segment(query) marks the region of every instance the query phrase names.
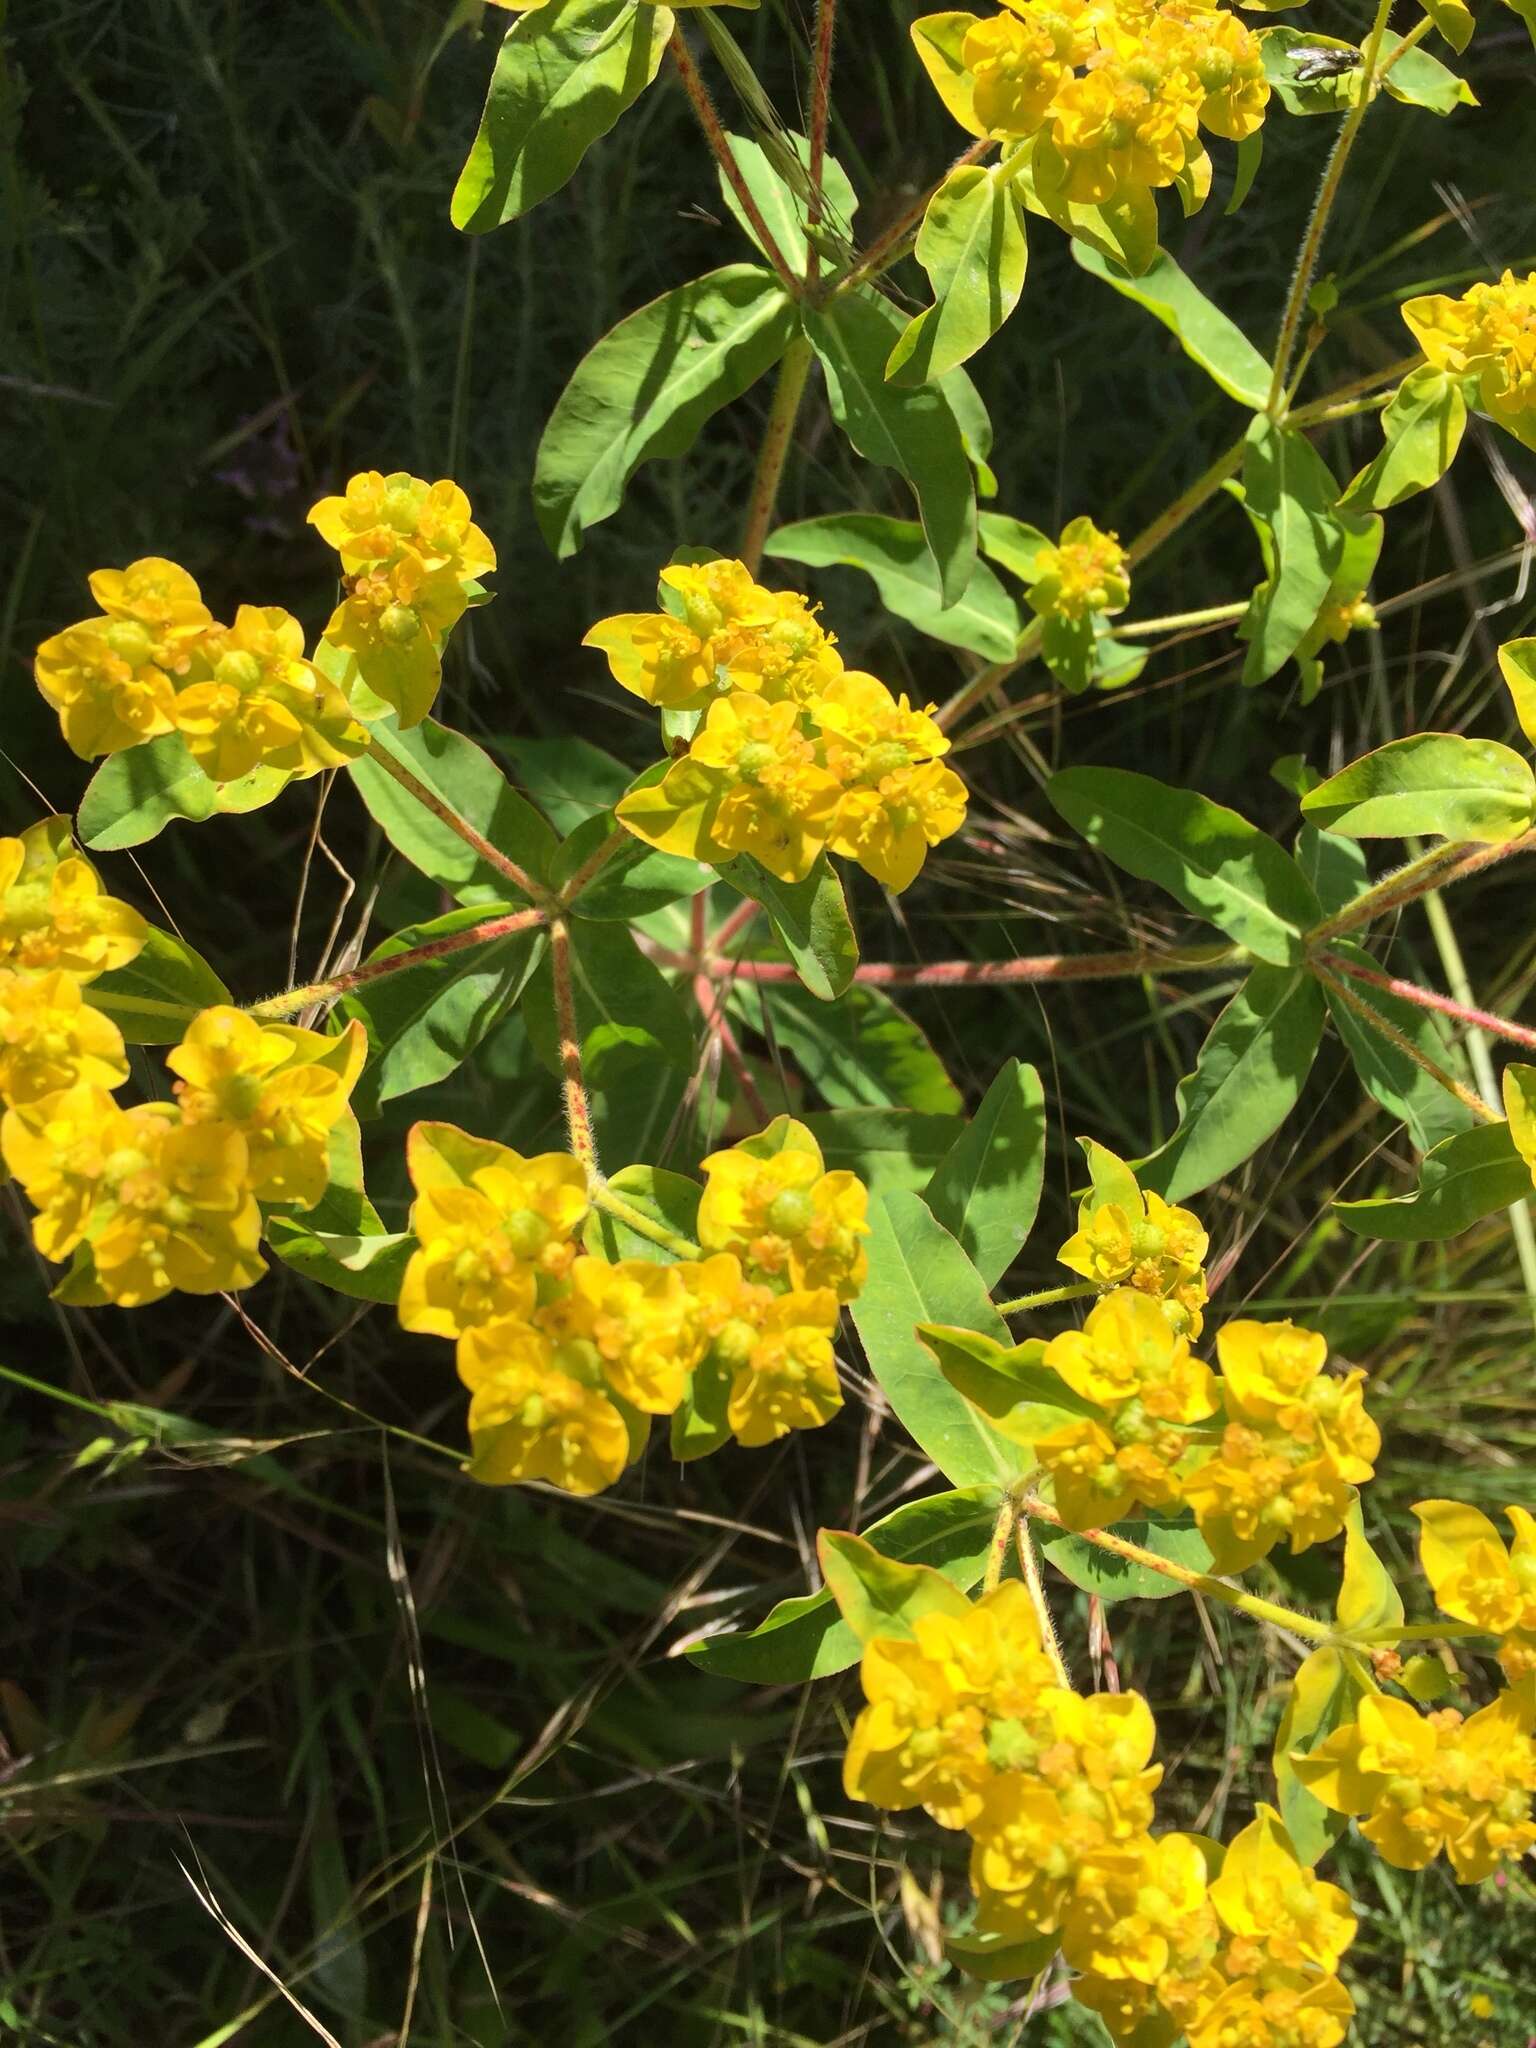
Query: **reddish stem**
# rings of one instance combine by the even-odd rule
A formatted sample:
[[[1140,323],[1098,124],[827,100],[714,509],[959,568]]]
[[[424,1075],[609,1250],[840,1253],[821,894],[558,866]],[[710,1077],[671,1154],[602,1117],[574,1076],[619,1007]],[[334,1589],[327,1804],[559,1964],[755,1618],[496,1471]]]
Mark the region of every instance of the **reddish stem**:
[[[884,963],[862,963],[855,971],[855,980],[866,984],[901,987],[985,985],[1108,979],[1155,973],[1212,971],[1232,962],[1234,950],[1225,946],[1174,954],[1145,951],[1021,957],[1005,961],[951,961],[909,966]],[[719,964],[726,973],[761,982],[788,982],[798,977],[792,964],[734,959]]]
[[[376,961],[372,961],[322,981],[286,990],[249,1007],[248,1014],[259,1020],[277,1020],[319,1003],[330,1001],[376,981],[466,949],[491,942],[545,922],[546,913],[537,907],[495,917]]]
[[[815,284],[819,270],[819,253],[815,244],[814,231],[823,218],[825,151],[830,109],[830,92],[837,5],[837,0],[818,0],[809,133],[808,171],[810,190],[807,212],[807,284]]]
[[[831,291],[841,293],[884,271],[905,253],[904,246],[915,233],[932,199],[953,172],[980,161],[998,146],[994,138],[982,138],[971,144],[952,164],[941,179],[926,189],[886,227],[849,271],[826,288]]]
[[[564,919],[556,919],[550,927],[551,968],[564,1101],[571,1152],[595,1182],[598,1175],[598,1163],[589,1102],[585,1088],[575,1007],[569,931]]]
[[[762,248],[792,298],[800,297],[803,282],[794,274],[774,238],[734,156],[710,94],[680,29],[674,29],[668,46],[681,81],[709,147]]]
[[[1464,1004],[1408,981],[1357,964],[1330,952],[1321,956],[1324,965],[1336,973],[1364,983],[1419,1007],[1452,1017],[1469,1028],[1476,1028],[1536,1051],[1536,1031],[1478,1007]]]

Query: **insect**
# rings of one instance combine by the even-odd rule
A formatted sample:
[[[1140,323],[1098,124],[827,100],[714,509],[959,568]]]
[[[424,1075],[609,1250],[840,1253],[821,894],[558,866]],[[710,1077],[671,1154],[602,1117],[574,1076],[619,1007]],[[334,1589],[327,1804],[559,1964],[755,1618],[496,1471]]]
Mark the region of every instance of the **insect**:
[[[1362,61],[1361,51],[1354,48],[1333,48],[1322,46],[1300,46],[1291,51],[1295,79],[1302,84],[1341,76],[1359,67]]]

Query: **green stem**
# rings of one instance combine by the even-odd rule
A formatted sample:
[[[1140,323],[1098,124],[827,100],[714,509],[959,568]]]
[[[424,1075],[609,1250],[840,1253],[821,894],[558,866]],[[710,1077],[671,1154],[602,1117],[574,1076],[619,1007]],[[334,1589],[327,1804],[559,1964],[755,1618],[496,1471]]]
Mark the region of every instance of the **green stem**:
[[[809,340],[797,333],[787,346],[780,367],[758,457],[741,544],[740,559],[755,577],[760,566],[763,548],[773,521],[779,489],[814,353]]]
[[[1083,1298],[1101,1291],[1091,1280],[1064,1285],[1009,1300],[996,1305],[999,1315],[1008,1316]]]
[[[1364,49],[1359,78],[1359,97],[1348,113],[1330,155],[1308,225],[1287,298],[1273,360],[1272,376],[1266,411],[1276,422],[1283,417],[1286,385],[1300,325],[1328,225],[1358,133],[1375,90],[1381,46],[1391,12],[1392,0],[1379,0],[1371,31]]]
[[[1311,969],[1321,985],[1354,1012],[1370,1032],[1385,1041],[1460,1102],[1483,1123],[1498,1123],[1504,1120],[1484,1098],[1465,1086],[1414,1043],[1350,985],[1329,971],[1314,957]]]
[[[987,1555],[982,1585],[983,1597],[995,1590],[1000,1583],[1002,1571],[1018,1517],[1018,1507],[1011,1493],[1005,1497],[998,1512]]]
[[[1228,622],[1241,617],[1249,608],[1250,599],[1147,620],[1136,620],[1108,628],[1108,637],[1133,639],[1150,634],[1179,631],[1184,629]]]
[[[247,1014],[259,1022],[275,1021],[295,1014],[315,1004],[329,1002],[376,981],[472,947],[485,944],[546,922],[546,911],[536,907],[492,918],[377,961],[372,961],[322,981],[291,988],[247,1007]]]
[[[1014,1531],[1021,1572],[1032,1602],[1040,1631],[1042,1646],[1052,1665],[1059,1684],[1066,1690],[1074,1689],[1044,1587],[1039,1558],[1026,1517],[1016,1514]]]
[[[1305,940],[1310,948],[1328,942],[1416,899],[1434,886],[1440,870],[1454,866],[1465,854],[1464,844],[1444,844],[1407,863],[1306,933]]]
[[[820,298],[838,295],[883,273],[906,254],[933,198],[955,171],[977,163],[999,146],[993,138],[982,138],[972,144],[959,156],[942,177],[923,192],[891,222],[850,269],[825,288]]]
[[[696,1260],[702,1256],[701,1249],[696,1243],[655,1220],[614,1192],[610,1185],[599,1176],[591,1188],[592,1205],[610,1215],[644,1238],[671,1252],[679,1259]]]
[[[1266,1623],[1320,1643],[1347,1641],[1331,1624],[1246,1592],[1222,1579],[1183,1566],[1101,1529],[1070,1531],[1085,1542],[1129,1562],[1146,1567],[1202,1595]],[[1022,1513],[1062,1530],[1068,1528],[1056,1510],[1028,1496],[1020,1504]]]

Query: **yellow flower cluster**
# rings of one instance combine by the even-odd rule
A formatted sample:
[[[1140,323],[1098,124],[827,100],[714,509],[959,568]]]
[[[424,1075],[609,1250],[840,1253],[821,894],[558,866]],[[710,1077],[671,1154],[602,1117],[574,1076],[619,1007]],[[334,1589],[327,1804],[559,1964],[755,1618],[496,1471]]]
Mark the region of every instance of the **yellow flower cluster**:
[[[1525,1508],[1510,1506],[1505,1511],[1515,1534],[1507,1549],[1494,1522],[1475,1508],[1447,1500],[1430,1500],[1414,1506],[1421,1525],[1420,1557],[1440,1611],[1501,1639],[1499,1659],[1512,1684],[1536,1675],[1536,1518]]]
[[[941,89],[952,112],[976,134],[1030,145],[1029,169],[1037,195],[1049,211],[1075,204],[1149,206],[1152,191],[1179,183],[1195,204],[1208,192],[1212,170],[1199,131],[1241,141],[1261,127],[1270,95],[1258,37],[1225,7],[1187,0],[1007,0],[1002,12],[984,18],[967,14],[924,17],[912,29],[921,54],[929,42],[942,48],[959,73]]]
[[[430,484],[407,473],[354,475],[343,494],[324,498],[312,508],[308,519],[339,556],[344,595],[325,629],[324,642],[343,658],[345,686],[351,691],[358,682],[398,713],[402,728],[417,725],[433,706],[441,678],[441,649],[446,636],[478,594],[478,579],[496,568],[495,548],[472,520],[469,500],[457,483],[444,479]]]
[[[1216,1337],[1220,1377],[1191,1355],[1188,1338],[1174,1332],[1155,1297],[1122,1287],[1098,1302],[1080,1331],[1064,1332],[1043,1348],[1042,1359],[1077,1397],[1100,1412],[1047,1433],[1035,1447],[1054,1484],[1056,1505],[1068,1527],[1082,1529],[1112,1523],[1137,1505],[1164,1510],[1191,1507],[1219,1572],[1244,1571],[1287,1536],[1294,1554],[1341,1532],[1354,1487],[1370,1479],[1381,1435],[1363,1407],[1363,1373],[1357,1369],[1342,1378],[1325,1373],[1325,1339],[1288,1322],[1230,1321]]]
[[[668,712],[701,714],[687,752],[660,779],[631,790],[616,809],[626,829],[657,848],[716,863],[747,853],[784,882],[802,881],[824,849],[854,860],[895,891],[906,889],[922,867],[928,849],[961,829],[967,804],[964,783],[940,761],[949,745],[928,710],[918,710],[868,674],[848,670],[803,595],[764,590],[738,561],[720,560],[701,565],[672,565],[660,577],[669,611],[609,617],[592,628],[583,643],[603,650],[618,683]]]
[[[1157,1733],[1146,1701],[1135,1692],[1082,1697],[1061,1683],[1043,1647],[1033,1604],[1023,1585],[1006,1581],[961,1612],[919,1612],[908,1639],[878,1636],[866,1643],[860,1670],[867,1703],[855,1721],[844,1765],[848,1795],[892,1810],[921,1806],[942,1825],[968,1831],[979,1929],[1017,1943],[1053,1937],[1076,1972],[1074,1995],[1100,2014],[1117,2043],[1187,2034],[1192,2048],[1335,2048],[1353,2008],[1334,1973],[1356,1927],[1343,1894],[1301,1865],[1276,1814],[1264,1807],[1211,1870],[1220,1850],[1189,1835],[1150,1833],[1160,1768],[1150,1763]]]
[[[1191,1211],[1168,1204],[1158,1194],[1127,1185],[1119,1197],[1102,1201],[1092,1194],[1079,1205],[1079,1229],[1058,1251],[1058,1261],[1102,1290],[1131,1288],[1160,1302],[1170,1327],[1179,1334],[1199,1337],[1208,1293],[1203,1266],[1209,1243],[1206,1231]]]
[[[1401,313],[1430,364],[1437,369],[1475,384],[1475,401],[1485,413],[1529,448],[1536,449],[1536,271],[1521,280],[1508,270],[1497,283],[1477,283],[1458,299],[1438,293],[1406,301]]]
[[[1459,1881],[1472,1884],[1489,1876],[1502,1863],[1519,1861],[1536,1843],[1531,1801],[1536,1794],[1536,1677],[1533,1673],[1468,1718],[1452,1707],[1421,1715],[1411,1702],[1373,1693],[1360,1700],[1357,1719],[1334,1731],[1310,1755],[1294,1754],[1291,1762],[1303,1784],[1332,1810],[1362,1818],[1361,1832],[1396,1868],[1422,1869],[1444,1850]]]
[[[1115,534],[1099,530],[1090,518],[1082,515],[1067,523],[1057,545],[1041,549],[1035,558],[1034,578],[1025,593],[1027,603],[1040,616],[1078,624],[1098,614],[1113,615],[1124,609],[1130,598],[1130,580],[1127,554]]]
[[[710,1155],[698,1218],[699,1256],[666,1264],[646,1258],[608,1259],[581,1248],[590,1197],[585,1170],[564,1152],[530,1158],[447,1125],[417,1124],[408,1141],[408,1162],[416,1197],[410,1224],[419,1244],[404,1276],[398,1311],[405,1329],[456,1339],[458,1372],[470,1391],[471,1473],[489,1484],[542,1480],[579,1495],[603,1491],[644,1448],[649,1418],[689,1409],[701,1430],[679,1455],[697,1455],[731,1435],[748,1447],[826,1422],[841,1405],[833,1352],[840,1302],[855,1298],[864,1280],[867,1191],[851,1172],[827,1172],[812,1134],[786,1117],[755,1141]]]
[[[262,1026],[238,1010],[219,1005],[199,1013],[169,1058],[176,1100],[122,1107],[111,1093],[128,1077],[121,1039],[110,1019],[80,1001],[79,983],[58,971],[0,989],[0,1063],[7,1109],[0,1127],[0,1153],[34,1206],[33,1239],[45,1259],[76,1262],[60,1288],[72,1303],[140,1306],[175,1290],[202,1294],[250,1286],[265,1272],[259,1248],[262,1202],[312,1208],[327,1187],[329,1136],[343,1116],[367,1049],[362,1025],[355,1023],[338,1039],[287,1025]],[[39,1093],[39,1079],[58,1084]]]
[[[49,638],[38,649],[34,671],[41,694],[59,714],[64,738],[77,755],[92,760],[179,731],[197,764],[216,782],[234,781],[261,767],[302,778],[335,766],[361,752],[366,740],[339,688],[305,658],[303,627],[281,607],[239,606],[233,627],[215,623],[192,576],[172,561],[146,556],[123,570],[98,570],[87,579],[101,612]]]

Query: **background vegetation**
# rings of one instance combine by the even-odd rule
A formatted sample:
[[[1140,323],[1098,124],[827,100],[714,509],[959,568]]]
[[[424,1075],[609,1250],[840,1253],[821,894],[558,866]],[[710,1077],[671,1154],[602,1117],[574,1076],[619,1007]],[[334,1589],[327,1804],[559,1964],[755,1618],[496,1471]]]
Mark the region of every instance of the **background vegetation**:
[[[67,2048],[642,2042],[792,2044],[1094,2040],[1087,2013],[1037,2015],[936,1965],[936,1928],[964,1910],[964,1871],[938,1829],[847,1804],[838,1771],[852,1677],[800,1694],[710,1680],[673,1652],[690,1637],[806,1587],[816,1525],[860,1526],[932,1480],[852,1371],[844,1416],[815,1437],[678,1471],[658,1455],[607,1500],[474,1490],[428,1439],[455,1443],[457,1401],[440,1349],[275,1272],[251,1310],[178,1300],[134,1315],[55,1310],[10,1197],[0,1281],[0,1490],[5,1612],[0,1769],[0,2040]],[[0,386],[9,456],[0,483],[0,817],[71,808],[84,781],[28,680],[35,642],[85,610],[84,572],[152,550],[186,561],[221,614],[241,595],[284,602],[318,626],[331,598],[305,509],[357,467],[458,476],[501,551],[500,597],[459,634],[447,699],[452,722],[512,757],[538,798],[574,817],[593,762],[568,735],[640,758],[634,715],[577,642],[595,616],[648,603],[656,568],[680,542],[732,545],[765,394],[732,408],[688,460],[643,471],[621,515],[557,568],[534,532],[527,486],[537,432],[578,356],[627,309],[740,251],[680,92],[666,76],[537,218],[471,242],[446,215],[502,23],[441,0],[34,0],[5,23],[0,108]],[[1269,770],[1289,754],[1326,771],[1396,733],[1437,725],[1507,737],[1492,644],[1533,628],[1516,549],[1535,534],[1532,458],[1481,431],[1451,480],[1392,516],[1377,586],[1384,630],[1334,651],[1322,700],[1302,713],[1291,674],[1245,693],[1227,631],[1187,638],[1117,697],[1062,700],[1038,671],[1014,679],[1025,714],[966,761],[973,821],[898,908],[863,889],[865,957],[904,960],[1158,937],[1086,852],[1058,842],[1037,785],[1060,755],[1145,767],[1285,828],[1295,799]],[[1373,1494],[1378,1542],[1408,1570],[1401,1512],[1455,1464],[1459,1494],[1489,1504],[1536,1497],[1531,1301],[1503,1218],[1442,1247],[1363,1244],[1327,1221],[1330,1197],[1394,1184],[1382,1118],[1322,1060],[1299,1116],[1203,1211],[1224,1302],[1306,1317],[1370,1373],[1388,1447]],[[881,1066],[810,1030],[751,1039],[769,1104],[973,1103],[1007,1052],[1041,1064],[1054,1131],[1046,1210],[1018,1284],[1049,1284],[1078,1130],[1137,1154],[1171,1128],[1172,1090],[1228,989],[1128,985],[930,995],[908,1006],[922,1027]],[[1036,235],[1024,308],[976,367],[997,428],[998,507],[1052,529],[1080,510],[1131,533],[1231,436],[1222,401],[1142,315],[1078,271],[1059,235]],[[1445,121],[1399,106],[1369,122],[1325,261],[1341,291],[1328,383],[1402,354],[1397,299],[1505,266],[1532,267],[1531,47],[1519,20],[1495,8],[1463,65],[1484,104]],[[175,830],[109,868],[115,890],[173,916],[249,998],[313,967],[332,927],[354,942],[439,908],[397,877],[344,794],[317,827],[312,783],[264,814]],[[1365,1923],[1352,1962],[1362,2042],[1527,2043],[1536,1894],[1524,1879],[1488,1902],[1344,1853]],[[1287,1645],[1181,1603],[1109,1609],[1119,1669],[1158,1709],[1180,1819],[1235,1827],[1258,1796]],[[863,240],[960,147],[881,0],[844,0],[834,147],[864,193]],[[1329,125],[1274,117],[1256,190],[1240,214],[1165,225],[1178,259],[1262,345],[1270,339]],[[1512,864],[1452,899],[1453,931],[1409,914],[1392,957],[1443,986],[1459,951],[1481,999],[1518,1014],[1536,971],[1526,872]],[[529,1147],[559,1142],[557,1101],[513,1020],[433,1109]],[[1239,596],[1256,567],[1240,517],[1218,502],[1157,558],[1129,617]],[[956,687],[954,658],[876,614],[868,584],[836,570],[813,578],[849,656],[925,698]],[[731,1107],[709,1068],[672,1102],[607,1105],[608,1153],[691,1165]],[[904,508],[888,475],[856,468],[811,394],[780,514]],[[807,11],[772,0],[732,24],[789,107]],[[401,1215],[403,1101],[370,1127],[370,1185],[386,1214]],[[1347,475],[1376,434],[1355,420],[1329,452]],[[1329,3],[1301,20],[1353,37],[1365,11]]]

